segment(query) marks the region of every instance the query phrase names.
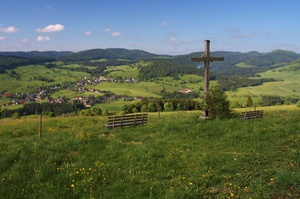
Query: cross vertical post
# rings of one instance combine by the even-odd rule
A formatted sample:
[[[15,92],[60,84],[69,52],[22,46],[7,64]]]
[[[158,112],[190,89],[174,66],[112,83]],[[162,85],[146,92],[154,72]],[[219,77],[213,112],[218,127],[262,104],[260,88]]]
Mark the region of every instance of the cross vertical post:
[[[200,56],[202,57],[191,57],[190,60],[191,61],[197,62],[204,61],[205,68],[204,77],[204,90],[205,94],[204,99],[206,96],[206,95],[209,91],[209,86],[210,72],[209,70],[210,62],[215,61],[224,61],[224,57],[210,57],[210,40],[205,40],[205,52]],[[208,117],[208,112],[206,109],[204,117]]]
[[[205,83],[204,92],[207,93],[209,92],[209,84],[210,74],[209,70],[210,62],[210,41],[208,40],[205,41],[205,46],[206,50],[205,51],[206,57],[206,61],[204,61],[205,65]]]

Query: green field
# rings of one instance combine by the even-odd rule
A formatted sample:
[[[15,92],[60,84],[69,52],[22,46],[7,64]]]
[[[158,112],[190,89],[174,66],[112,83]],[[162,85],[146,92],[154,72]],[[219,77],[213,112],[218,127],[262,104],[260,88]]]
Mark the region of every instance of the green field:
[[[243,120],[239,118],[218,120],[199,120],[200,112],[182,112],[162,113],[159,119],[157,113],[149,114],[148,123],[143,126],[118,128],[108,131],[103,125],[106,121],[107,117],[69,117],[43,118],[42,137],[38,138],[39,118],[6,119],[0,120],[0,193],[2,198],[299,198],[300,194],[300,130],[300,111],[293,106],[286,106],[286,110],[278,110],[265,109],[265,118],[253,120]]]
[[[243,68],[254,68],[256,67],[248,64],[243,63],[239,63],[235,65],[238,67]]]
[[[14,69],[15,72],[20,75],[20,79],[13,78],[8,74],[0,74],[1,83],[0,86],[0,92],[31,92],[44,85],[52,85],[61,84],[64,82],[74,82],[82,78],[87,75],[87,73],[70,71],[71,70],[63,70],[55,68],[56,69],[48,69],[43,66],[38,65],[34,66],[30,65],[28,66],[24,66]],[[35,77],[41,77],[54,80],[53,82],[48,83],[44,81],[36,80],[35,81]]]
[[[300,90],[298,85],[300,85],[300,71],[282,71],[282,68],[280,68],[276,70],[270,70],[266,72],[260,74],[262,78],[273,78],[280,81],[272,82],[267,82],[260,86],[240,88],[235,92],[231,91],[227,92],[228,99],[232,102],[237,101],[242,103],[246,102],[248,96],[251,96],[253,100],[257,102],[261,101],[261,95],[278,96],[284,98],[289,98],[287,97],[296,98],[300,98]]]
[[[61,68],[49,69],[39,65],[34,66],[32,65],[19,67],[13,70],[20,76],[19,80],[10,77],[10,71],[6,74],[0,74],[1,81],[0,88],[0,92],[31,92],[42,86],[61,84],[65,82],[75,82],[82,79],[85,76],[89,76],[87,73],[70,71],[70,69],[74,68],[83,67],[78,64],[71,64],[65,65],[61,62],[56,63]],[[171,92],[178,92],[183,89],[187,88],[199,93],[202,97],[204,84],[203,77],[196,75],[185,75],[183,76],[178,76],[176,80],[172,77],[159,77],[152,81],[143,82],[139,81],[135,83],[103,83],[95,85],[87,85],[86,88],[93,88],[103,90],[110,91],[118,95],[128,95],[134,97],[138,96],[160,98],[162,91]],[[300,73],[296,71],[291,71],[291,69],[298,66],[290,65],[258,74],[263,78],[273,78],[280,81],[272,82],[267,82],[260,86],[240,88],[235,91],[230,91],[226,92],[228,98],[232,104],[236,102],[240,104],[245,104],[248,97],[251,96],[253,102],[260,103],[262,95],[277,96],[284,98],[300,98],[298,85],[300,85]],[[137,79],[138,75],[138,67],[142,67],[147,65],[150,63],[142,61],[141,62],[134,64],[119,66],[111,66],[107,68],[106,72],[109,72],[108,76]],[[90,95],[103,95],[89,92],[81,94],[64,89],[57,92],[51,96],[55,98],[65,96],[70,99],[77,95],[80,95],[86,97]],[[54,80],[53,82],[38,81],[35,77],[43,77]],[[3,104],[7,103],[11,100],[1,98],[0,103]],[[210,81],[210,86],[217,85],[217,81]],[[102,62],[107,61],[104,59],[99,60],[93,60],[95,61]],[[117,102],[116,105],[120,104],[124,105],[125,102]],[[240,67],[246,67],[241,62]],[[93,67],[83,66],[92,69]]]

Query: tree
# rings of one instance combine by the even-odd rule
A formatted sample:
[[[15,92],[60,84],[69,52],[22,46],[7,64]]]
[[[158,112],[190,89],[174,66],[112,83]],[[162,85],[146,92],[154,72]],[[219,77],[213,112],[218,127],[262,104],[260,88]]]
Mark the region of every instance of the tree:
[[[121,110],[126,114],[129,112],[129,109],[127,105],[123,105]]]
[[[107,108],[103,108],[102,113],[103,116],[105,116],[109,115],[109,112]]]
[[[246,104],[247,107],[252,107],[253,106],[253,102],[251,96],[248,96]]]
[[[148,112],[148,107],[145,103],[141,108],[141,112]]]
[[[180,103],[178,103],[177,106],[177,111],[181,111],[182,109],[182,107]]]
[[[100,108],[93,108],[93,115],[97,115],[98,116],[102,115],[102,109]]]
[[[227,99],[227,97],[223,91],[218,87],[212,87],[210,90],[210,92],[206,93],[206,96],[204,100],[204,110],[206,110],[208,111],[208,115],[211,119],[215,119],[216,117],[225,118],[231,115],[230,103]]]
[[[174,107],[172,103],[170,102],[165,102],[164,105],[164,110],[167,111],[173,111],[174,109]]]
[[[149,112],[155,112],[156,110],[156,108],[153,102],[149,102],[147,106]]]
[[[13,119],[19,119],[20,117],[19,113],[15,112],[12,116]]]

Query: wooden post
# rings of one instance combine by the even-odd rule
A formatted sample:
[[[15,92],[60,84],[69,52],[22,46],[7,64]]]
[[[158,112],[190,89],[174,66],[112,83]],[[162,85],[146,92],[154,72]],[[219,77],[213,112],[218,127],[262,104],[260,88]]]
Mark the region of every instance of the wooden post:
[[[256,103],[254,103],[254,111],[256,111]]]
[[[206,48],[205,52],[207,59],[204,63],[205,63],[205,83],[204,81],[205,85],[204,90],[205,94],[204,95],[204,99],[206,99],[207,95],[209,92],[209,85],[210,73],[209,69],[210,63],[210,42],[209,40],[205,40],[205,47],[206,45],[205,50]],[[203,116],[208,117],[208,110],[205,110],[205,115]]]
[[[209,85],[210,73],[209,69],[210,61],[210,42],[209,40],[205,40],[206,51],[205,52],[207,58],[205,62],[205,83],[204,92],[207,93],[209,92]]]
[[[158,117],[160,120],[160,107],[159,103],[157,103],[158,111]]]
[[[42,115],[40,115],[39,118],[39,136],[41,139],[42,135]]]

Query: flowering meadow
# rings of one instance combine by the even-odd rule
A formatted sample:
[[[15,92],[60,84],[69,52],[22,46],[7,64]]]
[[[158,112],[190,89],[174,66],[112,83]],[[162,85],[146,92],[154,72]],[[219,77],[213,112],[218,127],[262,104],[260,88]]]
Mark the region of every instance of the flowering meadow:
[[[159,118],[157,114],[149,114],[148,123],[143,126],[118,128],[109,130],[104,127],[107,118],[100,116],[82,117],[69,117],[43,118],[42,129],[42,136],[39,138],[39,118],[4,119],[0,120],[0,194],[2,198],[81,198],[257,198],[300,198],[300,110],[288,111],[280,110],[266,111],[264,118],[252,120],[244,120],[239,118],[229,119],[203,120],[199,119],[200,112],[183,112],[161,113]]]

